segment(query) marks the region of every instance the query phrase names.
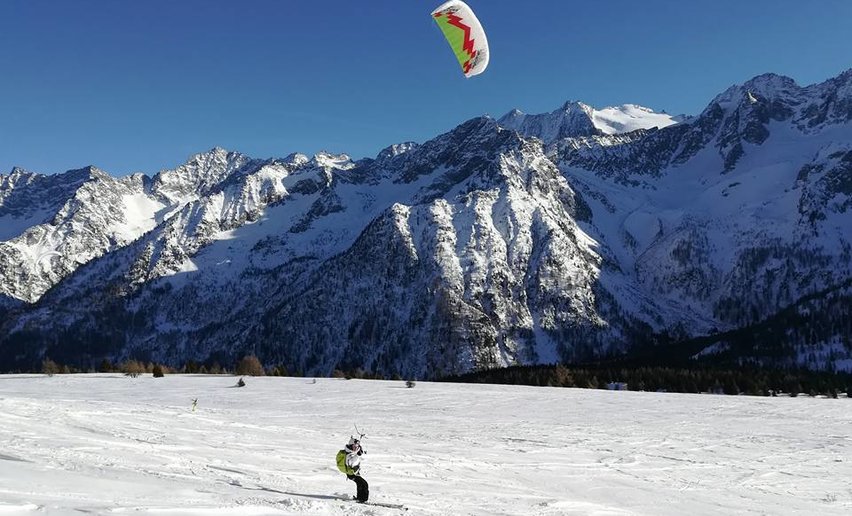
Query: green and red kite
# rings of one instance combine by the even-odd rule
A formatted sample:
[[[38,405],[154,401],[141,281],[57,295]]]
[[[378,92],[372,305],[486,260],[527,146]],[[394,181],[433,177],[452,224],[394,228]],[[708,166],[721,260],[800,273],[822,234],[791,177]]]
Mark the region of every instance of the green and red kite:
[[[459,0],[450,0],[436,8],[432,13],[433,18],[441,29],[457,58],[466,78],[482,73],[487,67],[489,60],[489,54],[488,45],[484,30],[478,19],[468,5]]]

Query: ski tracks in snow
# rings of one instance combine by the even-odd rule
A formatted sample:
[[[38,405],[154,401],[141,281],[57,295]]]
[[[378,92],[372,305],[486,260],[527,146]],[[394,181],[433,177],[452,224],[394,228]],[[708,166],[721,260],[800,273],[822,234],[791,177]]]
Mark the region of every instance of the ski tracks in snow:
[[[456,515],[621,516],[632,515],[799,514],[844,515],[852,512],[852,488],[845,479],[852,477],[852,440],[847,432],[852,420],[845,400],[731,397],[418,382],[416,389],[399,388],[399,382],[320,379],[314,384],[295,378],[252,378],[245,389],[229,389],[233,377],[175,376],[131,379],[115,375],[31,376],[6,376],[0,384],[0,514],[64,516],[72,514],[195,515],[393,515],[401,509],[352,503],[355,486],[336,471],[333,456],[348,438],[355,421],[366,432],[364,474],[375,502],[400,503],[411,509],[404,514],[431,516]],[[194,398],[199,399],[197,411],[190,410]]]

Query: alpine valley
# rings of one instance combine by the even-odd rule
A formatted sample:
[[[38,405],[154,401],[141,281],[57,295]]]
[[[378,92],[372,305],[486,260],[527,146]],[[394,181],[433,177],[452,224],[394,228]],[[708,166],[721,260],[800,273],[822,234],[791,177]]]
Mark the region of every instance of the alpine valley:
[[[539,116],[513,111],[499,119],[475,118],[427,142],[392,145],[373,159],[353,160],[344,154],[292,155],[282,159],[256,159],[216,147],[152,178],[141,174],[118,179],[94,167],[45,176],[18,169],[0,177],[0,370],[30,369],[46,357],[81,366],[133,358],[179,366],[189,360],[230,364],[247,353],[304,374],[327,375],[337,368],[427,378],[516,364],[573,363],[663,349],[670,355],[721,363],[852,371],[852,74],[851,70],[820,84],[802,87],[784,76],[766,74],[722,92],[696,117],[673,117],[633,105],[597,110],[576,101]]]

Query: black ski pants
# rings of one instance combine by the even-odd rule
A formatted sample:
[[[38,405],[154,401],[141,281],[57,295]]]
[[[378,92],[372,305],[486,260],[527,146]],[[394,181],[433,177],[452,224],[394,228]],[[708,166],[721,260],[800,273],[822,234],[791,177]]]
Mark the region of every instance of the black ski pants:
[[[357,486],[357,493],[356,497],[357,501],[362,502],[366,502],[369,497],[369,489],[367,481],[359,475],[347,475],[347,478],[355,482]]]

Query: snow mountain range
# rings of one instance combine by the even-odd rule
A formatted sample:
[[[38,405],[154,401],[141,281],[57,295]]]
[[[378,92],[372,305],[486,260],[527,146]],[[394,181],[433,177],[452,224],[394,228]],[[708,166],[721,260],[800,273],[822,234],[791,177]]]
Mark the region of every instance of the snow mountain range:
[[[230,364],[246,352],[301,373],[323,375],[337,368],[362,369],[388,375],[431,377],[520,363],[576,362],[628,353],[661,343],[703,339],[694,357],[733,356],[740,362],[852,370],[850,282],[852,271],[852,70],[822,83],[802,88],[789,78],[768,73],[724,91],[695,117],[673,117],[633,105],[598,110],[574,101],[548,114],[528,115],[515,110],[500,118],[477,117],[425,143],[397,143],[370,160],[326,153],[260,160],[216,147],[152,178],[141,174],[117,179],[91,166],[57,175],[34,174],[17,168],[0,179],[0,368],[30,368],[45,358],[82,365],[130,357],[176,365],[192,360]],[[723,336],[793,311],[808,314],[773,337],[772,346],[747,348]]]

